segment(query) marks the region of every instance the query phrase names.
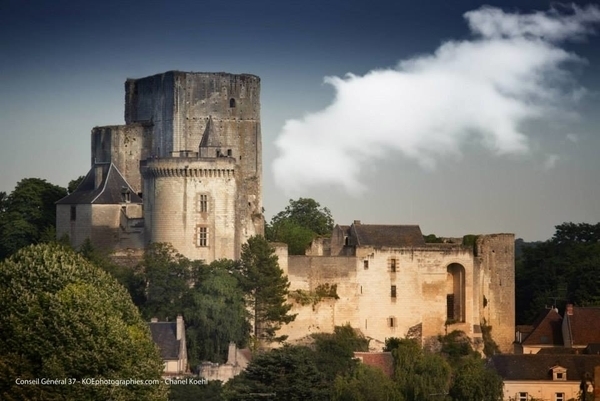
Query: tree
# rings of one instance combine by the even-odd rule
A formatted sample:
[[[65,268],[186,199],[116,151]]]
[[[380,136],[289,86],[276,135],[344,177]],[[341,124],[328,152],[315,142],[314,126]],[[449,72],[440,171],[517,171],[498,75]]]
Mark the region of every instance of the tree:
[[[248,312],[245,306],[244,293],[240,287],[238,280],[233,273],[238,263],[230,260],[218,260],[198,270],[194,286],[183,296],[183,315],[185,319],[187,344],[190,365],[194,366],[201,361],[208,360],[221,363],[226,361],[229,343],[234,341],[239,348],[246,345],[249,339],[250,327],[248,320]]]
[[[270,224],[266,228],[266,236],[269,241],[282,242],[288,244],[290,254],[304,254],[306,248],[315,237],[320,236],[330,236],[334,225],[333,218],[329,209],[325,207],[321,207],[319,203],[312,199],[308,198],[300,198],[297,200],[290,200],[290,204],[282,211],[273,217]]]
[[[3,331],[0,341],[0,396],[3,400],[36,399],[56,400],[73,399],[166,400],[166,389],[160,380],[163,364],[145,323],[125,290],[116,280],[69,249],[57,244],[40,244],[22,249],[0,264],[0,325]],[[90,378],[101,380],[121,380],[125,379],[156,380],[156,385],[83,385],[81,380]],[[48,385],[19,385],[14,381],[18,378],[32,380],[36,378],[66,379],[66,384]],[[68,384],[77,379],[77,384]]]
[[[10,255],[25,246],[51,240],[55,238],[56,209],[55,202],[68,194],[64,188],[51,184],[42,179],[36,178],[28,178],[20,181],[9,196],[4,193],[0,206],[0,260]]]
[[[531,322],[539,312],[549,305],[554,305],[562,309],[567,302],[588,306],[600,305],[600,298],[597,294],[596,288],[599,283],[597,277],[600,277],[600,223],[594,225],[585,223],[576,224],[572,223],[564,223],[557,226],[555,234],[550,240],[529,246],[522,244],[522,256],[516,260],[515,274],[517,322],[522,323]]]
[[[486,367],[484,361],[478,356],[467,356],[461,360],[460,364],[455,369],[453,373],[453,381],[449,392],[453,400],[470,401],[478,401],[482,400],[491,401],[502,401],[503,397],[503,382],[501,377],[491,370]]]
[[[317,368],[314,360],[315,356],[314,351],[306,347],[285,345],[283,347],[260,353],[250,362],[245,371],[228,382],[225,386],[224,392],[225,398],[229,401],[255,400],[264,399],[282,401],[329,401],[329,384]]]
[[[319,369],[324,374],[328,381],[333,381],[337,375],[343,375],[348,374],[356,367],[357,362],[354,358],[354,351],[368,352],[369,340],[365,338],[362,334],[358,334],[349,324],[343,326],[336,326],[333,333],[317,333],[312,335],[316,352],[316,362]]]
[[[143,316],[148,320],[155,317],[161,320],[173,319],[183,312],[183,297],[193,283],[194,271],[200,263],[194,263],[177,252],[170,244],[160,243],[153,243],[148,246],[141,261],[136,270],[138,281],[144,289],[144,298],[139,306]]]
[[[443,357],[429,352],[422,349],[416,341],[408,339],[399,339],[385,343],[388,350],[393,346],[392,353],[395,364],[395,381],[404,399],[417,401],[440,400],[444,399],[450,386],[451,372],[450,366]]]
[[[255,236],[248,239],[247,243],[243,245],[240,263],[238,269],[238,276],[241,286],[247,297],[247,303],[251,312],[251,318],[253,329],[253,337],[259,347],[264,342],[283,341],[286,337],[276,337],[276,332],[281,328],[282,324],[286,324],[294,320],[295,316],[288,314],[292,306],[286,302],[290,283],[279,266],[277,257],[274,250],[263,236]]]
[[[82,181],[84,180],[85,176],[79,176],[79,177],[73,180],[69,181],[67,188],[68,193],[70,194],[74,192]]]
[[[403,399],[392,380],[385,375],[380,369],[361,364],[358,364],[352,372],[344,376],[338,376],[334,382],[334,389],[332,399],[334,401],[402,401]]]

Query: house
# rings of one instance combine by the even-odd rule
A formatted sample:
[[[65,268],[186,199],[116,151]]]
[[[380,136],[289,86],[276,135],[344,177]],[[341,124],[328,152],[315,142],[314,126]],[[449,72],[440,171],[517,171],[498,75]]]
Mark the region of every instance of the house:
[[[595,367],[600,365],[600,355],[537,355],[533,354],[515,355],[494,355],[488,365],[493,369],[503,378],[504,386],[504,401],[524,401],[533,399],[555,401],[565,401],[577,398],[583,381],[588,392],[593,392],[593,380]]]
[[[562,333],[565,347],[580,349],[585,349],[589,344],[600,343],[600,312],[600,307],[577,307],[571,304],[567,305],[562,325]]]
[[[188,368],[187,353],[185,334],[185,327],[183,318],[180,314],[174,322],[160,322],[154,317],[149,324],[153,340],[160,350],[160,355],[164,362],[164,367],[163,376],[170,377],[183,375],[189,372]]]
[[[530,326],[518,326],[516,333],[514,354],[536,354],[542,350],[559,347],[563,347],[562,324],[563,320],[557,308],[544,309],[539,315],[535,322]]]

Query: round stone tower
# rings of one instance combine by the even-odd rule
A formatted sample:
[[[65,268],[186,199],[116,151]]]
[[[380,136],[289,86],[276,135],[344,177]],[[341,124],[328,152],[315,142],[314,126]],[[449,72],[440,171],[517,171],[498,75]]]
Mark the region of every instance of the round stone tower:
[[[143,181],[143,193],[146,242],[170,242],[181,254],[193,259],[203,259],[208,262],[220,258],[239,258],[242,244],[251,236],[264,233],[261,194],[262,171],[260,117],[260,80],[257,76],[245,74],[168,72],[158,75],[126,82],[126,99],[125,118],[127,124],[143,123],[150,127],[150,134],[144,137],[144,153],[149,156],[140,162]]]

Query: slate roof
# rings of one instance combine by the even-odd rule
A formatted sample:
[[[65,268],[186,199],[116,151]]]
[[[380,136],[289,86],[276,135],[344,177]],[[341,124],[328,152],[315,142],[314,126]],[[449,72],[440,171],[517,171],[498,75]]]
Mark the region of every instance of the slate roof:
[[[567,380],[580,381],[586,373],[590,374],[593,378],[594,371],[594,367],[600,365],[600,355],[494,355],[487,365],[493,369],[505,380],[529,380],[534,381],[545,380],[552,381],[552,371],[549,369],[558,365],[567,369]]]
[[[419,225],[382,225],[360,224],[355,223],[350,228],[350,234],[354,241],[354,244],[358,246],[395,247],[408,247],[425,246],[425,242],[421,231]]]
[[[115,165],[111,163],[102,165],[102,183],[95,189],[96,173],[96,168],[92,167],[75,191],[55,203],[58,204],[118,204],[122,203],[122,191],[127,189],[130,193],[130,203],[142,203],[142,199],[137,195],[133,189],[127,182]]]
[[[199,147],[221,147],[221,144],[219,140],[219,136],[216,133],[214,127],[214,123],[211,116],[210,116],[207,123],[206,127],[201,140]]]
[[[585,346],[591,343],[600,343],[600,307],[573,307],[573,314],[568,316],[572,338],[572,345]]]
[[[180,343],[181,341],[176,338],[177,322],[150,322],[149,325],[154,343],[159,347],[162,360],[175,360],[179,358]]]
[[[525,345],[545,345],[562,346],[564,345],[562,333],[562,318],[557,309],[551,308],[553,309],[545,310],[540,315],[534,324],[534,328],[521,344]]]

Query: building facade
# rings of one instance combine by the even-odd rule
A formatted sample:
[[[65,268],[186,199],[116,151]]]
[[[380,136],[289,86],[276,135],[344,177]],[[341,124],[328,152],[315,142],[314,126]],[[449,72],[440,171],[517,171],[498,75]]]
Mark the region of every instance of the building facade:
[[[350,226],[336,226],[330,240],[326,240],[314,245],[305,256],[289,256],[282,267],[290,279],[292,299],[315,298],[325,290],[335,287],[335,296],[323,297],[312,303],[294,302],[292,312],[297,314],[296,320],[282,329],[282,334],[288,335],[289,341],[301,341],[303,336],[315,332],[332,332],[334,327],[349,324],[370,339],[373,350],[381,349],[388,337],[413,337],[423,344],[436,340],[438,335],[461,329],[477,345],[482,345],[484,330],[491,329],[491,335],[503,352],[512,352],[515,331],[514,284],[514,234],[481,235],[474,239],[474,244],[450,243],[426,244],[419,226],[389,225],[369,225],[356,221]]]
[[[92,130],[91,168],[83,183],[71,194],[57,203],[57,236],[69,235],[73,246],[79,247],[88,237],[96,247],[111,250],[140,249],[151,242],[168,242],[189,258],[210,261],[222,258],[237,259],[240,254],[241,246],[250,236],[263,233],[262,199],[261,190],[262,175],[260,109],[260,79],[252,74],[196,73],[172,71],[140,79],[128,79],[125,84],[125,125],[97,127]],[[102,175],[104,169],[120,177],[121,181],[107,185],[108,174]],[[106,203],[98,203],[97,193],[105,193]]]

